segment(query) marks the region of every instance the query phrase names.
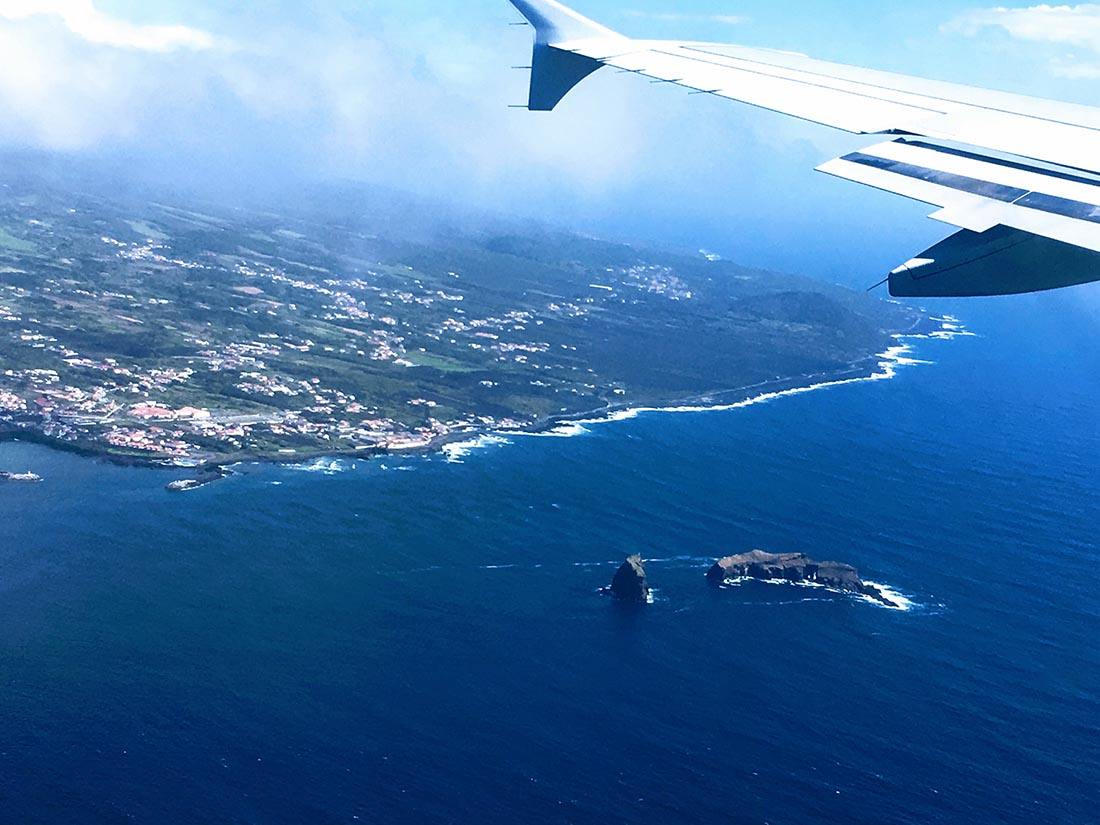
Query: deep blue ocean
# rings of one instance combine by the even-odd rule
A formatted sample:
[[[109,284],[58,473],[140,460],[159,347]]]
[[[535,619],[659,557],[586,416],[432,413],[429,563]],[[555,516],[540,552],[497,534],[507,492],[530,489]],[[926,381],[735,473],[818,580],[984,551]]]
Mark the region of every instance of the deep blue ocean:
[[[170,473],[117,467],[26,444],[0,446],[0,468],[42,473],[41,486],[0,486],[0,822],[29,823],[805,823],[1100,823],[1100,357],[1094,317],[1070,296],[950,306],[977,336],[916,342],[914,356],[935,363],[903,368],[894,380],[843,386],[727,412],[641,415],[569,438],[522,437],[474,451],[455,464],[440,457],[287,467],[244,467],[230,479],[182,496],[163,490]],[[712,591],[703,576],[715,557],[755,547],[838,559],[909,596],[911,610],[891,610],[827,592],[761,584]],[[627,553],[645,554],[658,597],[650,607],[624,608],[596,594]]]

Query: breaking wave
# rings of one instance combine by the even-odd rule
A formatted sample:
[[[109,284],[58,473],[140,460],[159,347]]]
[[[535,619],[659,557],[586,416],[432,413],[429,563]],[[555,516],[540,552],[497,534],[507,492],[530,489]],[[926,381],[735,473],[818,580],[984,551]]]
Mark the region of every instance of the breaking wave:
[[[455,442],[442,446],[441,450],[448,463],[463,463],[463,459],[469,456],[472,452],[494,446],[500,446],[510,443],[507,439],[499,435],[489,434],[479,436],[465,441]]]
[[[355,469],[355,464],[347,460],[336,458],[319,458],[308,462],[287,465],[288,469],[300,472],[320,473],[326,475],[334,475]]]
[[[940,324],[940,329],[927,333],[897,334],[892,337],[897,343],[878,355],[877,370],[869,375],[850,378],[833,379],[785,389],[766,392],[728,404],[702,404],[661,407],[644,406],[615,410],[600,416],[557,423],[544,430],[533,432],[507,432],[508,436],[547,437],[573,437],[589,434],[589,427],[634,419],[643,414],[658,414],[718,412],[742,409],[768,403],[779,399],[842,386],[894,379],[903,367],[930,365],[934,362],[912,357],[913,341],[930,339],[947,340],[962,336],[974,337],[975,333],[966,330],[958,319],[950,315],[931,319]]]
[[[865,580],[865,584],[876,589],[883,600],[876,599],[872,596],[839,589],[815,582],[799,582],[786,579],[758,579],[750,577],[737,577],[728,579],[721,586],[731,588],[747,583],[755,583],[776,586],[785,586],[816,590],[847,597],[881,608],[903,612],[909,612],[917,606],[913,600],[888,585]],[[802,601],[817,601],[803,599]]]

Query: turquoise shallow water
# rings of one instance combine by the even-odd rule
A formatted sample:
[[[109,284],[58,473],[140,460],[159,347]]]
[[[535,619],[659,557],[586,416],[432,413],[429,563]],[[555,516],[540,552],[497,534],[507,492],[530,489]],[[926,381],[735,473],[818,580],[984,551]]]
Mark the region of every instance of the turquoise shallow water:
[[[0,467],[43,473],[44,485],[0,488],[0,819],[9,822],[290,823],[401,822],[1094,823],[1100,777],[1100,590],[1096,582],[1100,375],[1090,329],[1036,303],[975,305],[966,319],[979,337],[918,342],[916,355],[936,364],[904,368],[894,380],[824,390],[731,412],[640,416],[568,438],[513,438],[450,463],[443,458],[243,468],[238,476],[187,495],[169,495],[163,472],[119,468],[27,445],[0,446]],[[820,591],[761,585],[712,592],[702,578],[714,557],[756,546],[838,558],[910,597],[913,608],[896,612]],[[624,555],[638,550],[649,558],[657,603],[644,609],[621,608],[594,594]]]

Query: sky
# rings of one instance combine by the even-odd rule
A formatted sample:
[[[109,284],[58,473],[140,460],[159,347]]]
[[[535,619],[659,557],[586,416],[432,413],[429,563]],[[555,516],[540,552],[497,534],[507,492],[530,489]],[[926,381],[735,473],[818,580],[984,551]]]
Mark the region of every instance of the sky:
[[[811,172],[813,166],[872,141],[607,71],[591,77],[549,116],[508,107],[525,101],[527,74],[510,68],[528,62],[531,32],[505,0],[274,0],[248,4],[209,0],[0,0],[0,150],[43,150],[80,158],[124,158],[164,178],[227,181],[246,187],[256,182],[355,179],[615,236],[709,247],[746,262],[867,282],[944,236],[944,227],[922,219],[930,209]],[[1100,102],[1100,5],[991,5],[969,2],[695,0],[575,0],[579,11],[628,35],[713,40],[796,50],[827,59],[1087,103]]]

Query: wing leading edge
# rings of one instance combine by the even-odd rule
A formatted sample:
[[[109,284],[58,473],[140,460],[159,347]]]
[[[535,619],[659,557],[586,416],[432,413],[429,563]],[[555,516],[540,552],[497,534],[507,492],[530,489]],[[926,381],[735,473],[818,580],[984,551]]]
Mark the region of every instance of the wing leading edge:
[[[510,0],[536,29],[529,109],[551,111],[576,84],[605,65],[689,89],[753,105],[854,133],[905,136],[823,164],[821,171],[935,205],[933,218],[963,230],[890,273],[890,291],[897,296],[972,296],[1032,292],[1100,280],[1100,109],[830,63],[791,53],[717,44],[629,39],[588,19],[556,0]]]

